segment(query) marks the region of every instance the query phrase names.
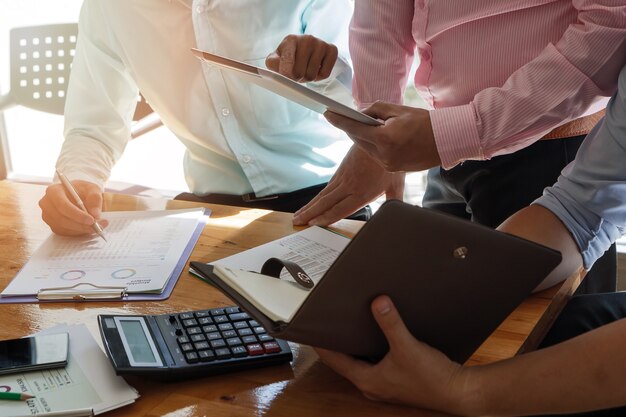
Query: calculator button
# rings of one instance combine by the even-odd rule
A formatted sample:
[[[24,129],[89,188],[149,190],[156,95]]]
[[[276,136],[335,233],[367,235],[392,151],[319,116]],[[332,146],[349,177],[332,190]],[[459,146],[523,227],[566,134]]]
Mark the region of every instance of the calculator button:
[[[203,331],[199,328],[201,327],[189,327],[191,328],[187,328],[187,333],[190,335],[198,334],[202,332]]]
[[[234,328],[238,329],[247,328],[248,328],[248,323],[245,321],[239,321],[234,323]]]
[[[223,338],[219,332],[211,332],[213,333],[209,333],[205,336],[207,336],[208,340],[215,340]]]
[[[202,327],[202,331],[205,333],[216,332],[218,329],[216,325],[208,325]]]
[[[204,341],[200,342],[198,342],[193,345],[196,350],[198,350],[209,349],[210,347],[208,342]]]
[[[278,343],[276,342],[265,342],[267,343],[263,343],[263,347],[266,353],[277,353],[281,351],[281,349]]]
[[[213,317],[214,322],[218,324],[222,323],[226,323],[229,321],[227,316],[223,315],[219,315]]]
[[[223,315],[225,314],[225,312],[223,308],[219,308],[221,309],[214,309],[210,310],[210,313],[212,316]]]
[[[250,336],[246,336],[242,337],[242,340],[244,344],[250,344],[258,342],[256,336],[252,335]]]
[[[247,314],[248,313],[242,312],[240,313],[231,314],[227,317],[229,317],[230,321],[237,322],[235,321],[247,320],[251,317]]]
[[[198,322],[201,326],[213,324],[213,321],[211,317],[203,317],[198,319]]]
[[[232,324],[230,323],[223,323],[218,325],[219,330],[223,331],[228,330],[232,330],[233,328]]]
[[[199,319],[202,318],[209,317],[210,314],[209,311],[198,311],[194,313],[195,317]]]
[[[266,333],[266,330],[261,326],[257,326],[253,329],[256,334],[259,334]]]
[[[204,334],[196,334],[191,336],[191,341],[194,342],[198,342],[206,340]]]
[[[184,352],[189,352],[193,350],[193,347],[191,343],[186,343],[181,345],[181,350]]]
[[[232,337],[234,338],[228,338],[226,341],[228,345],[230,347],[242,345],[242,341],[241,339],[237,337]]]
[[[202,350],[198,352],[198,354],[200,361],[205,362],[211,361],[215,360],[215,354],[210,350]]]
[[[250,344],[246,346],[246,347],[248,351],[249,355],[254,356],[262,355],[264,352],[264,350],[261,344],[256,343],[254,344]]]
[[[188,363],[197,363],[199,360],[198,354],[195,352],[190,352],[185,354],[185,357]]]
[[[271,336],[267,334],[262,334],[258,335],[259,342],[269,342],[274,341],[274,338]]]
[[[169,323],[172,324],[176,323],[176,321],[177,321],[175,316],[174,315],[170,315],[168,318]]]
[[[239,329],[238,332],[240,336],[246,336],[253,335],[253,333],[252,329],[248,328],[242,328],[244,329]]]
[[[185,336],[181,336],[177,338],[178,343],[180,344],[184,344],[189,343],[189,338]]]
[[[220,339],[216,340],[214,340],[210,341],[211,347],[214,349],[222,348],[226,346],[226,342],[224,340]]]
[[[252,327],[256,327],[261,325],[255,320],[251,320],[250,322],[249,320],[249,326]]]
[[[237,337],[238,335],[236,331],[234,330],[229,330],[222,332],[222,338],[228,338]]]
[[[183,313],[179,315],[179,318],[182,320],[192,319],[194,318],[193,313]]]
[[[185,319],[187,320],[183,320],[183,326],[186,327],[191,327],[196,326],[198,325],[198,321],[195,319]]]
[[[243,357],[248,356],[248,352],[246,348],[243,346],[236,346],[231,348],[234,357]]]
[[[229,314],[239,313],[240,311],[239,307],[233,306],[235,307],[229,307],[224,309],[225,313],[231,315]]]
[[[218,359],[226,359],[231,357],[231,353],[229,349],[227,348],[220,348],[215,350],[215,354]]]

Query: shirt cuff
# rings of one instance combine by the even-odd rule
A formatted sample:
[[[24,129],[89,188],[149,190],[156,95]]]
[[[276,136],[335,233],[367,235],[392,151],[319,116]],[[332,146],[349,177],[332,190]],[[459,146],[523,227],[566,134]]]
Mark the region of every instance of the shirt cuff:
[[[449,169],[463,161],[471,159],[477,160],[481,160],[485,159],[478,131],[478,119],[472,103],[465,105],[443,108],[430,111],[430,116],[434,137],[442,168]]]

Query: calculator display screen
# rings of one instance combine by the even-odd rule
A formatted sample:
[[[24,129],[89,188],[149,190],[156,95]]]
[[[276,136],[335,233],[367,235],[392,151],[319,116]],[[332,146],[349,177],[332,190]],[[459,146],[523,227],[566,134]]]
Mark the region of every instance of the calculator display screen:
[[[147,338],[143,330],[141,323],[137,321],[132,321],[122,320],[121,322],[122,328],[127,340],[131,355],[136,362],[141,362],[145,363],[152,362],[152,363],[156,362],[155,357],[152,351]]]
[[[128,359],[131,366],[147,367],[154,366],[162,366],[162,362],[156,348],[143,317],[135,317],[129,318],[115,317],[114,319],[116,324]]]

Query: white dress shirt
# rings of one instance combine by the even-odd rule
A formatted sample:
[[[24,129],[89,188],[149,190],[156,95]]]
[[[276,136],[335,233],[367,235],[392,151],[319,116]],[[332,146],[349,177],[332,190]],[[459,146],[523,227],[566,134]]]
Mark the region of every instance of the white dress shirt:
[[[130,138],[130,124],[139,90],[165,124],[186,147],[184,162],[185,177],[191,191],[201,195],[209,193],[243,194],[253,192],[260,196],[291,191],[327,182],[350,146],[350,141],[318,114],[200,61],[191,54],[190,48],[194,47],[262,67],[265,59],[288,34],[311,34],[339,47],[340,58],[329,80],[315,84],[314,88],[340,93],[337,99],[345,102],[351,80],[351,71],[347,57],[347,29],[353,7],[348,0],[87,0],[81,10],[78,41],[68,91],[65,112],[65,141],[56,166],[73,180],[80,179],[103,185]]]

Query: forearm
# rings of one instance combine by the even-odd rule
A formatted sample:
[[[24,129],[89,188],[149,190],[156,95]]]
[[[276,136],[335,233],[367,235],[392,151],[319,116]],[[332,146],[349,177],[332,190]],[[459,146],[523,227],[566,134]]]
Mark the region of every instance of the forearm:
[[[498,230],[533,241],[561,252],[562,256],[562,261],[544,280],[536,290],[547,288],[568,278],[582,267],[582,260],[579,249],[568,230],[560,220],[550,210],[538,205],[531,205],[519,211],[510,217],[498,227]]]
[[[464,404],[467,415],[488,415],[499,416],[581,412],[595,409],[610,408],[626,404],[626,385],[622,382],[626,371],[626,320],[621,320],[555,346],[489,365],[464,368],[465,390],[480,393]]]

